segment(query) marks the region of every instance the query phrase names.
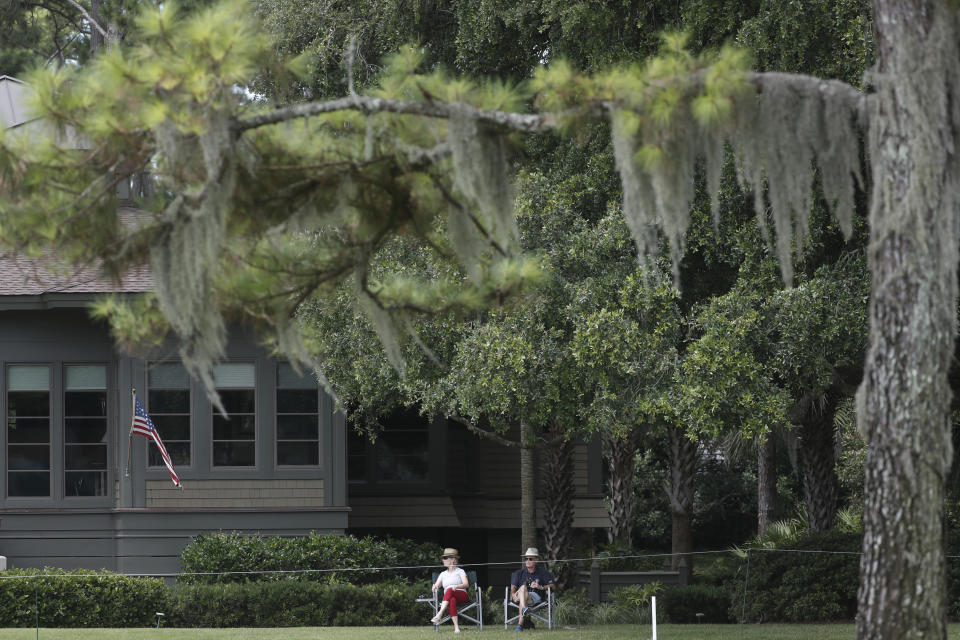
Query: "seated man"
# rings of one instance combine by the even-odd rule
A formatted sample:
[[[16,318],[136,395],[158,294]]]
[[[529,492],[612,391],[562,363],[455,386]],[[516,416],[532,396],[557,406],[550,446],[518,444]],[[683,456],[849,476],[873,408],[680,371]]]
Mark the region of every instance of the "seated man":
[[[538,604],[546,599],[546,592],[547,586],[556,589],[554,576],[548,571],[537,566],[539,559],[539,553],[536,547],[529,547],[523,557],[525,566],[514,573],[511,579],[511,599],[520,606],[520,616],[515,631],[523,631],[524,616],[527,612],[528,607]]]

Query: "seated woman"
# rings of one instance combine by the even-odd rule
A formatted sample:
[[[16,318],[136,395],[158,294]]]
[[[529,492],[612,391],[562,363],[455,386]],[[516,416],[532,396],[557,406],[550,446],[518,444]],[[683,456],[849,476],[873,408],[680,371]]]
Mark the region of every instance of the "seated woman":
[[[469,598],[466,590],[469,584],[465,572],[457,566],[459,558],[459,550],[452,548],[446,548],[443,553],[442,560],[446,570],[441,573],[432,588],[434,592],[442,589],[444,593],[441,604],[437,613],[431,620],[432,624],[437,624],[441,621],[449,607],[450,616],[454,626],[454,632],[459,634],[460,630],[458,620],[457,605],[467,603]]]

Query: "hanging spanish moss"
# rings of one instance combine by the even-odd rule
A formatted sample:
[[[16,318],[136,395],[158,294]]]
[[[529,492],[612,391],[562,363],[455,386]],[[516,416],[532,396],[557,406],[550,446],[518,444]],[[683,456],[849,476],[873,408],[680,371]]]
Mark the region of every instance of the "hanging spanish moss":
[[[216,393],[212,372],[214,362],[223,356],[226,342],[226,329],[216,298],[212,278],[226,235],[226,211],[234,190],[236,175],[228,118],[222,114],[208,114],[206,133],[195,138],[180,132],[171,124],[159,127],[157,137],[162,161],[173,167],[194,166],[189,154],[202,156],[203,181],[193,190],[183,190],[166,208],[163,215],[163,231],[151,246],[151,262],[157,298],[163,313],[180,339],[180,356],[186,368],[202,382],[209,398],[219,410],[224,411]]]
[[[658,242],[656,228],[662,229],[669,243],[674,266],[674,279],[678,280],[678,265],[683,253],[683,238],[689,222],[689,210],[694,194],[694,173],[697,161],[703,161],[710,192],[715,226],[718,219],[718,194],[724,159],[724,144],[729,141],[737,158],[740,183],[754,191],[754,202],[759,224],[765,232],[768,199],[776,233],[776,246],[784,282],[793,282],[791,247],[801,247],[806,238],[816,176],[814,169],[818,169],[825,195],[847,237],[852,230],[853,193],[856,184],[862,184],[857,128],[857,105],[822,91],[812,91],[786,83],[771,82],[763,85],[758,93],[741,97],[725,130],[714,122],[700,123],[688,106],[677,106],[668,127],[655,129],[634,124],[637,114],[618,111],[611,117],[614,151],[623,187],[624,212],[642,255],[655,254]]]
[[[470,276],[477,276],[480,261],[493,250],[505,257],[516,255],[519,251],[519,232],[514,213],[512,183],[505,141],[502,137],[478,125],[477,120],[459,108],[448,121],[448,139],[451,150],[454,186],[467,200],[462,206],[452,206],[448,218],[451,241],[457,251],[464,259]]]

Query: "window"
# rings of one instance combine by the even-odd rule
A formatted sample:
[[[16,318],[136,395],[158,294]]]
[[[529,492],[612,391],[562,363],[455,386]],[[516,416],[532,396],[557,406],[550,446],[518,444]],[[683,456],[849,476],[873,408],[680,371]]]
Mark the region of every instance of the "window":
[[[64,392],[64,493],[65,497],[80,496],[107,496],[107,398],[106,365],[69,365],[64,368],[65,377]]]
[[[277,370],[276,411],[277,466],[287,466],[319,466],[320,456],[319,389],[310,375],[300,377],[289,363],[279,363]]]
[[[8,452],[7,458],[8,472],[8,495],[12,497],[25,497],[50,496],[50,453],[51,431],[50,390],[50,367],[46,365],[10,365],[7,370]]]
[[[214,373],[214,382],[222,403],[227,413],[227,417],[222,416],[214,406],[212,410],[213,442],[213,464],[217,467],[253,467],[256,463],[255,370],[254,363],[222,363],[215,366]]]
[[[168,362],[151,363],[148,375],[148,412],[172,460],[175,467],[189,466],[191,462],[191,407],[190,378],[185,368],[180,363]],[[156,447],[148,441],[148,459],[150,467],[165,466]]]
[[[414,409],[398,410],[382,421],[383,429],[377,434],[375,442],[370,442],[368,438],[351,428],[348,434],[348,480],[352,482],[421,482],[429,480],[429,441],[430,421]]]

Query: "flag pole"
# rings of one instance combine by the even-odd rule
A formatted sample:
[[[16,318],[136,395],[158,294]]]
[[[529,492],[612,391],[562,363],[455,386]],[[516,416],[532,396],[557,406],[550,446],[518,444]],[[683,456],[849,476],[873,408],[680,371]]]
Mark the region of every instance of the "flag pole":
[[[131,420],[128,441],[127,461],[125,471],[125,477],[130,477],[130,468],[132,444],[133,429],[135,414],[135,404],[136,388],[131,388]]]

